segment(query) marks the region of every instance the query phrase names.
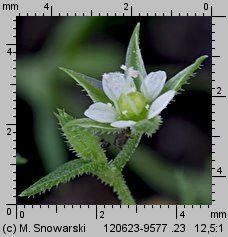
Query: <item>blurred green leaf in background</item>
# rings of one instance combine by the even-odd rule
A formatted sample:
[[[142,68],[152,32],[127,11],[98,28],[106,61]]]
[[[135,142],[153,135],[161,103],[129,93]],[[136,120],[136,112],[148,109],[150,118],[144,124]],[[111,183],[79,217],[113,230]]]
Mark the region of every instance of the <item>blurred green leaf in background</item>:
[[[120,60],[121,55],[118,51],[107,45],[93,47],[84,45],[83,41],[93,33],[96,25],[102,24],[98,17],[85,18],[81,17],[77,18],[70,17],[63,19],[55,30],[54,29],[49,40],[48,39],[45,46],[38,54],[28,56],[17,61],[17,95],[27,101],[32,108],[34,115],[34,131],[36,143],[46,171],[49,172],[63,163],[68,160],[64,145],[60,138],[56,120],[53,113],[58,106],[64,107],[77,114],[81,115],[83,110],[75,100],[75,107],[73,108],[72,98],[59,93],[58,87],[62,85],[59,68],[57,67],[66,65],[73,68],[78,68],[82,71],[88,72],[88,74],[98,75],[101,71],[109,65],[117,65]]]

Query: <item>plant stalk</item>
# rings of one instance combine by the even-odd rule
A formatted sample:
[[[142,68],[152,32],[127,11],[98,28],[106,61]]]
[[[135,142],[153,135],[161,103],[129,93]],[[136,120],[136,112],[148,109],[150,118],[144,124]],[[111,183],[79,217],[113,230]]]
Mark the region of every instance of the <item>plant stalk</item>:
[[[136,134],[132,133],[126,144],[125,144],[123,148],[118,154],[113,162],[113,164],[118,170],[122,170],[127,163],[130,159],[132,155],[135,151],[141,139],[142,135],[143,134],[138,133]]]

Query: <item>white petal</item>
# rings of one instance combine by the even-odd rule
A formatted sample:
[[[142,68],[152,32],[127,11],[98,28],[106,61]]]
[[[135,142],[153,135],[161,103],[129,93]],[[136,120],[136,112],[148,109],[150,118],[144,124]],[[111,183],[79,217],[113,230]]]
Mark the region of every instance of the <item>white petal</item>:
[[[171,90],[167,92],[158,97],[152,104],[150,109],[149,110],[148,115],[148,119],[150,119],[154,117],[160,113],[169,103],[171,101],[175,94],[175,91],[173,90]]]
[[[126,94],[128,93],[136,90],[136,89],[132,79],[132,81],[127,80],[124,76],[124,74],[117,72],[113,72],[115,73],[108,73],[103,75],[102,81],[103,89],[105,93],[112,101],[116,102],[118,101],[121,94],[126,93]]]
[[[111,126],[119,128],[123,128],[132,126],[137,122],[132,121],[128,120],[130,121],[119,120],[121,121],[118,121],[111,123]]]
[[[138,77],[139,72],[138,71],[133,69],[134,68],[129,68],[127,73],[129,77],[136,78]]]
[[[158,71],[156,72],[152,72],[146,76],[146,77],[143,81],[141,87],[141,91],[149,103],[150,102],[151,102],[159,95],[163,88],[167,77],[165,72],[163,71]]]
[[[84,113],[84,115],[92,119],[93,120],[104,123],[110,123],[116,121],[118,115],[114,107],[109,104],[102,103],[98,102],[100,103],[95,103],[90,106]]]

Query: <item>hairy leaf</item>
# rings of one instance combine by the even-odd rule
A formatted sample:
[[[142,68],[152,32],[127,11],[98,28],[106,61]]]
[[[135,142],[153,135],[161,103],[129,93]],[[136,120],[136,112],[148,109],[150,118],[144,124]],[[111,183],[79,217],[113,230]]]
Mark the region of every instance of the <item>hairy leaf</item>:
[[[98,80],[87,76],[80,73],[75,72],[72,70],[61,67],[60,68],[61,70],[65,72],[71,77],[81,86],[84,88],[90,97],[94,102],[98,102],[109,103],[111,102],[107,96],[105,94],[102,88],[102,84],[101,81]]]
[[[181,89],[181,88],[193,74],[196,70],[200,68],[201,65],[208,56],[206,55],[199,57],[194,63],[181,71],[169,80],[168,80],[163,89],[162,92],[163,93],[167,92],[169,90],[173,90],[177,91]]]
[[[149,119],[142,120],[136,123],[133,128],[134,128],[136,134],[137,133],[143,133],[147,135],[148,136],[152,136],[152,134],[156,133],[156,132],[159,128],[162,122],[161,117],[159,116],[157,116],[152,119],[148,120]]]
[[[58,109],[58,114],[56,114],[57,117],[59,121],[63,132],[70,146],[72,147],[73,151],[77,153],[77,156],[81,157],[83,159],[101,161],[105,161],[106,157],[99,140],[98,137],[89,130],[88,129],[76,126],[69,127],[66,124],[73,120],[73,117],[69,115],[65,112],[62,110]]]
[[[82,118],[80,119],[76,119],[72,120],[64,125],[67,127],[71,128],[77,126],[84,128],[91,128],[95,131],[100,132],[113,133],[118,132],[122,129],[109,126],[111,125],[106,123],[102,123],[86,118]]]
[[[45,192],[46,190],[50,190],[51,188],[60,184],[61,183],[67,182],[73,179],[77,176],[87,173],[91,173],[96,168],[98,164],[97,162],[79,159],[75,159],[75,160],[70,161],[62,165],[54,171],[50,173],[36,182],[28,188],[22,192],[19,196],[23,197],[24,196],[32,196],[38,193]]]
[[[141,53],[139,46],[139,39],[140,23],[138,23],[135,28],[130,40],[126,55],[126,59],[125,64],[127,67],[134,67],[135,70],[139,71],[139,76],[134,80],[137,87],[139,90],[142,81],[145,76],[147,75]]]

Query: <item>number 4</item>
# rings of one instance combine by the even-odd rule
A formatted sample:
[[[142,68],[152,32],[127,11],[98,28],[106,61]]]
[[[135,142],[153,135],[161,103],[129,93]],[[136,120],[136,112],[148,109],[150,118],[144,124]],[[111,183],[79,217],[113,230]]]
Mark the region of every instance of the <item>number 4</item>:
[[[49,8],[49,4],[47,2],[44,6],[44,8],[48,10]]]
[[[11,48],[10,47],[7,51],[7,53],[9,53],[11,55],[13,53]]]
[[[180,215],[183,219],[185,216],[185,214],[183,210],[180,214]]]
[[[222,170],[220,166],[217,170],[217,172],[221,175],[222,174]]]

